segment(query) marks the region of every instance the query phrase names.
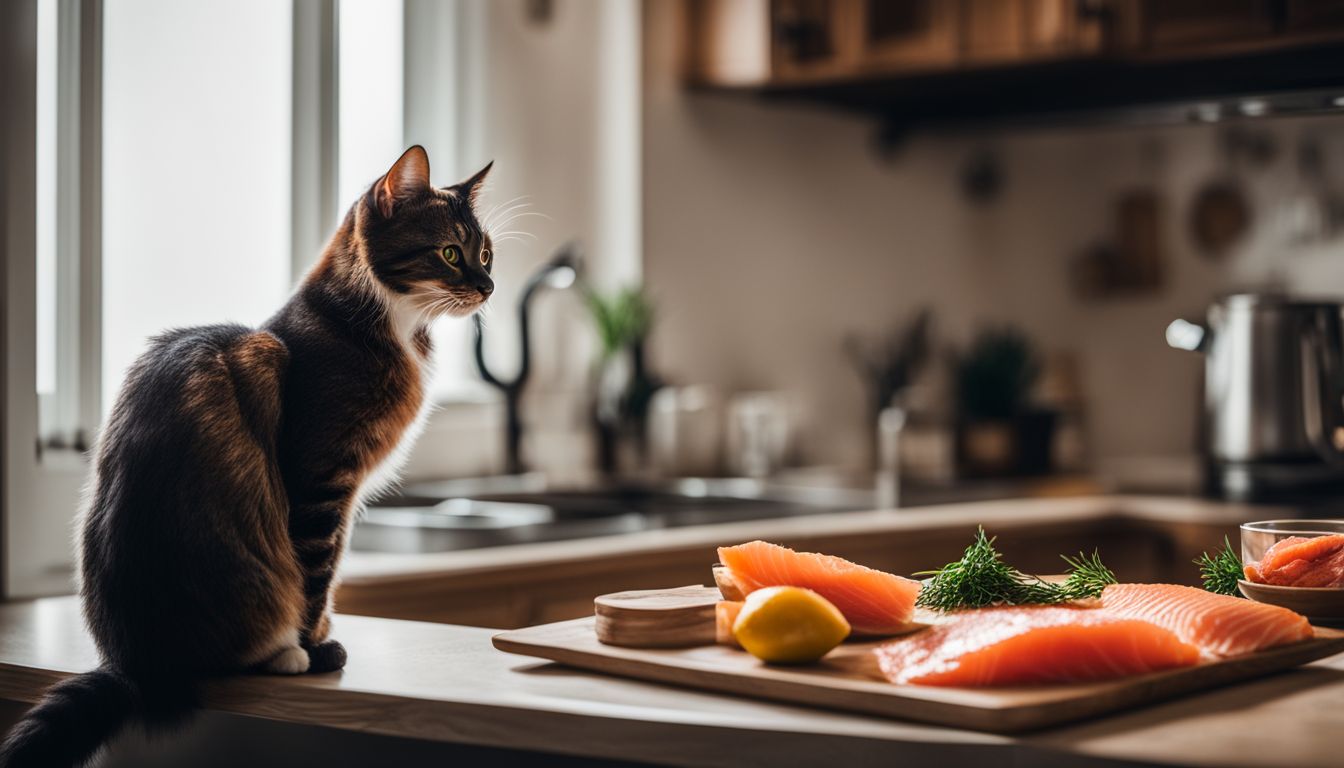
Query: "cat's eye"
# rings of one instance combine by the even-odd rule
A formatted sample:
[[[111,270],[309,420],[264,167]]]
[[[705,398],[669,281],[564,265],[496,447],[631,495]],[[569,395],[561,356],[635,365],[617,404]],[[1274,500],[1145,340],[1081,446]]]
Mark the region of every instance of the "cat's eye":
[[[459,249],[455,246],[447,246],[441,250],[441,257],[447,265],[457,267],[461,260],[461,254]]]
[[[488,266],[490,263],[492,255],[491,251],[488,249],[484,249],[481,253],[480,258],[480,262],[482,266]]]

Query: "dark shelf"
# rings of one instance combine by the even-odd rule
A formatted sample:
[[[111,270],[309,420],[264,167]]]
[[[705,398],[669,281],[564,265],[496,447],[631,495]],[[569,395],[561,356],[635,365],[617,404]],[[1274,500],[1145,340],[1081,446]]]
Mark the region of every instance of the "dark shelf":
[[[805,101],[872,115],[898,128],[982,126],[1089,122],[1159,124],[1276,115],[1344,112],[1344,43],[1334,43],[1183,57],[1129,56],[1048,61],[914,74],[875,76],[813,83],[765,86],[752,91],[770,100]]]

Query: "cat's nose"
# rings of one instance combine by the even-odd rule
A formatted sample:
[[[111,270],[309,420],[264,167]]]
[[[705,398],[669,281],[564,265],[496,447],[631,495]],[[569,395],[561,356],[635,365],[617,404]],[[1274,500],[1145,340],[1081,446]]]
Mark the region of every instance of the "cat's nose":
[[[486,281],[481,282],[476,285],[477,289],[483,298],[488,298],[492,293],[494,288],[493,281],[487,279]]]

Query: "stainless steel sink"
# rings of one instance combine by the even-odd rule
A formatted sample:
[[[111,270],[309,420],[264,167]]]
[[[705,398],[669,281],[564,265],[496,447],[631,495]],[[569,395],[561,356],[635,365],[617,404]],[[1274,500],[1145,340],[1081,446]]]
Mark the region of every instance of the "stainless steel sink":
[[[402,553],[447,551],[610,535],[658,529],[859,509],[871,506],[871,497],[865,493],[832,488],[789,487],[745,478],[690,478],[660,483],[638,484],[585,483],[553,487],[542,476],[526,475],[469,481],[409,484],[396,496],[377,502],[354,528],[351,545],[355,550]]]

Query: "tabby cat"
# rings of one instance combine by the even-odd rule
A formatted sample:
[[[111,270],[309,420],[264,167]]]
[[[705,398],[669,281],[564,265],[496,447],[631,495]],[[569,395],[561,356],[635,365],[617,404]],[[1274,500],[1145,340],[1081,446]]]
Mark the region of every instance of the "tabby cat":
[[[332,582],[356,509],[390,479],[424,415],[431,346],[426,324],[439,315],[466,316],[480,308],[492,292],[492,240],[476,216],[477,197],[490,166],[454,187],[434,188],[424,148],[413,146],[352,206],[320,259],[285,306],[259,329],[224,324],[175,330],[159,335],[132,367],[100,440],[78,547],[84,617],[103,657],[100,668],[60,683],[16,726],[0,750],[0,766],[75,765],[87,759],[127,722],[170,725],[192,710],[195,683],[205,677],[248,671],[294,674],[338,670],[347,659],[343,646],[329,635]]]

